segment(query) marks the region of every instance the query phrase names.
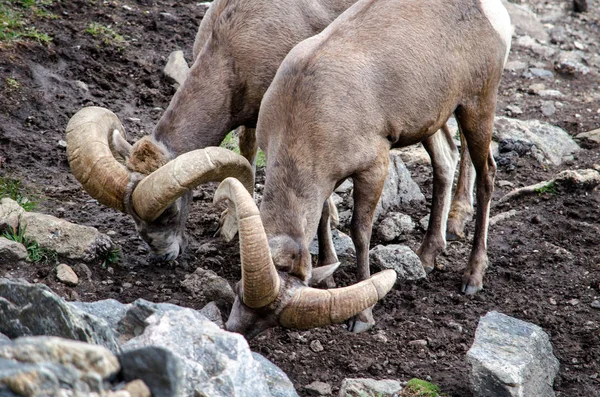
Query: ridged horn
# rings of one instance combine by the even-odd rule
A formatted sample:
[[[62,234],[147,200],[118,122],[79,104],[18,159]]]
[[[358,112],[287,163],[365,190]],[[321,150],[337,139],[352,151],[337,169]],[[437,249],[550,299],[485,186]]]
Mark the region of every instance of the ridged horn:
[[[234,178],[227,178],[220,185],[215,193],[214,203],[227,199],[235,206],[239,227],[239,235],[242,275],[243,295],[244,304],[251,308],[259,308],[267,306],[277,298],[280,287],[280,278],[274,265],[271,256],[267,238],[261,219],[260,214],[251,194],[244,187],[241,182]]]
[[[114,131],[118,130],[124,139],[125,134],[123,126],[115,114],[107,109],[99,107],[86,107],[79,111],[69,120],[66,130],[67,153],[72,173],[88,193],[102,204],[121,211],[125,211],[123,199],[129,182],[130,173],[125,166],[117,161],[111,149],[111,141]]]
[[[182,154],[169,162],[140,181],[132,194],[133,207],[139,217],[144,221],[151,222],[160,216],[165,209],[188,191],[203,183],[210,182],[219,182],[228,177],[234,176],[240,180],[249,193],[253,193],[254,178],[251,165],[245,158],[227,149],[216,147],[208,147]]]
[[[369,279],[347,287],[323,290],[307,287],[300,289],[292,298],[290,302],[282,311],[279,322],[284,327],[289,328],[308,329],[342,322],[356,315],[374,304],[385,296],[392,288],[396,280],[396,271],[388,269],[374,275]]]

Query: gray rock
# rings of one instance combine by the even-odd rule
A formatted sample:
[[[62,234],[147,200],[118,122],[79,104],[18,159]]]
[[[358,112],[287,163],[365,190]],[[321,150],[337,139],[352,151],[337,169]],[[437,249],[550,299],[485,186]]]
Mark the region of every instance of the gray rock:
[[[210,302],[202,308],[199,312],[222,329],[224,328],[224,324],[222,319],[222,315],[220,310],[215,302]]]
[[[186,276],[184,280],[181,283],[182,287],[194,297],[202,302],[207,303],[213,301],[220,305],[232,305],[235,299],[235,295],[227,280],[217,275],[215,272],[198,267],[192,274]]]
[[[578,139],[587,139],[594,142],[599,143],[600,143],[600,128],[594,130],[577,134],[576,137]]]
[[[397,282],[404,280],[412,281],[426,278],[425,271],[418,256],[408,247],[403,245],[397,245],[393,244],[388,246],[379,245],[369,251],[370,264],[382,270],[387,269],[394,269],[398,276]]]
[[[339,397],[398,397],[403,389],[402,385],[399,381],[386,379],[384,380],[379,380],[364,378],[348,378],[343,380],[339,393]]]
[[[8,395],[9,390],[18,395],[52,396],[65,395],[90,395],[90,393],[98,393],[104,395],[104,381],[118,372],[120,367],[117,358],[108,350],[100,346],[54,337],[26,337],[17,339],[10,343],[0,344],[0,396]]]
[[[304,387],[305,391],[311,396],[328,396],[332,394],[332,388],[330,384],[324,382],[318,381],[314,381]]]
[[[548,59],[556,54],[556,50],[553,48],[546,45],[543,45],[539,43],[533,38],[527,35],[520,37],[516,40],[513,40],[513,43],[517,46],[527,48],[531,50],[536,54],[542,58]],[[532,75],[528,76],[531,77]]]
[[[123,353],[118,356],[119,361],[122,368],[121,375],[125,381],[131,381],[137,379],[141,379],[150,388],[153,396],[178,396],[182,395],[184,386],[183,371],[183,366],[178,357],[167,349],[156,346],[148,346],[142,348],[128,351]]]
[[[8,239],[0,236],[0,263],[8,263],[22,261],[26,259],[28,254],[25,246],[20,243]]]
[[[335,251],[342,266],[350,265],[355,266],[356,251],[351,237],[336,229],[331,230],[332,238]],[[318,255],[318,241],[315,235],[315,237],[309,246],[309,252],[313,255]]]
[[[383,241],[388,242],[403,236],[405,237],[411,233],[414,229],[415,225],[410,216],[400,213],[390,213],[382,220],[377,229],[379,235]]]
[[[1,333],[0,334],[0,344],[4,342],[6,342],[10,341],[10,338],[7,336]]]
[[[57,279],[65,284],[72,286],[76,286],[79,282],[78,276],[71,267],[65,264],[59,264],[56,269]]]
[[[554,74],[550,71],[545,69],[539,68],[530,68],[529,70],[534,76],[546,79],[554,80]]]
[[[505,68],[506,70],[515,71],[526,69],[528,64],[526,62],[515,60],[506,63]]]
[[[15,201],[9,198],[4,198],[0,200],[0,232],[17,231],[19,226],[19,221],[22,215],[25,214],[25,210]]]
[[[584,64],[585,55],[580,51],[561,51],[559,55],[558,59],[555,63],[555,68],[558,72],[569,75],[585,75],[590,73],[590,68]]]
[[[599,300],[595,300],[591,302],[590,306],[595,309],[600,309],[600,302]]]
[[[544,116],[549,117],[553,116],[556,112],[556,108],[553,101],[543,101],[541,107],[541,111]]]
[[[80,310],[88,313],[96,317],[104,320],[110,328],[118,333],[118,325],[131,305],[129,304],[124,304],[113,299],[108,299],[92,302],[69,302],[68,304]]]
[[[335,192],[340,194],[344,193],[348,193],[352,190],[353,186],[353,182],[351,178],[349,178],[347,179],[335,189]]]
[[[40,284],[30,284],[22,280],[0,278],[0,331],[12,339],[23,336],[42,335],[55,336],[92,343],[104,346],[114,352],[119,351],[114,334],[105,321],[80,310],[74,306],[67,304],[64,300],[53,293],[47,286]],[[41,317],[40,313],[45,313]]]
[[[490,218],[489,223],[490,226],[494,226],[498,223],[511,218],[515,216],[519,213],[517,210],[513,209],[508,211],[500,213]]]
[[[507,111],[514,115],[519,115],[523,113],[522,109],[519,107],[515,105],[507,105],[506,108]]]
[[[516,27],[517,32],[526,34],[539,40],[545,41],[549,41],[550,38],[542,22],[538,18],[536,14],[525,4],[517,4],[503,0],[501,1],[509,13],[511,19],[511,23]]]
[[[425,198],[418,186],[412,179],[410,173],[404,164],[398,151],[390,151],[390,162],[387,176],[380,199],[376,207],[374,219],[377,220],[387,212],[401,209],[403,205],[410,203],[423,202]]]
[[[130,340],[122,346],[124,352],[148,346],[158,346],[168,349],[179,359],[182,364],[184,382],[182,395],[187,396],[195,395],[217,397],[234,396],[238,397],[249,396],[270,396],[269,389],[260,365],[253,358],[247,343],[243,336],[221,330],[219,327],[194,310],[184,308],[180,310],[156,314],[145,320],[149,323],[142,335]]]
[[[168,58],[168,61],[164,69],[164,74],[180,85],[182,85],[186,78],[189,71],[189,67],[184,57],[183,51],[179,50],[171,53]]]
[[[559,361],[554,357],[548,335],[538,326],[492,311],[481,318],[475,334],[475,341],[467,353],[467,361],[472,365],[471,378],[472,388],[476,397],[499,396],[542,396],[547,397],[555,395],[552,385],[559,368]]]
[[[261,366],[271,394],[274,397],[298,397],[298,395],[287,375],[278,367],[270,361],[258,353],[252,351],[252,355],[255,361],[259,363]]]
[[[427,215],[425,216],[419,220],[419,225],[420,225],[422,229],[427,230],[429,224],[430,216],[431,215]]]
[[[549,163],[553,165],[560,165],[565,157],[569,156],[581,149],[564,130],[558,127],[535,120],[524,121],[505,117],[497,117],[495,121],[494,138],[497,141],[508,139],[525,142],[532,144],[540,151],[541,156],[538,160],[545,163]]]

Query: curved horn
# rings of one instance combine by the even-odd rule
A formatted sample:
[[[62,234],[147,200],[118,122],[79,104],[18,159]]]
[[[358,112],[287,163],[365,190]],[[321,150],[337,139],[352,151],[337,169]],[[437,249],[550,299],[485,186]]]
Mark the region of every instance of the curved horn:
[[[247,191],[253,193],[254,178],[251,165],[245,158],[227,149],[216,147],[209,147],[182,154],[169,162],[140,181],[132,194],[133,207],[139,217],[144,221],[151,222],[160,216],[165,209],[188,191],[203,183],[210,182],[219,182],[228,177],[233,176],[241,180]]]
[[[221,183],[216,192],[213,202],[217,203],[227,198],[235,207],[238,218],[243,290],[243,298],[244,304],[251,308],[259,308],[267,306],[277,298],[280,287],[280,279],[271,257],[267,237],[261,220],[259,211],[252,197],[240,182],[233,178],[227,178]]]
[[[130,172],[114,158],[110,143],[115,129],[124,136],[124,129],[116,115],[108,109],[97,107],[86,107],[79,111],[70,119],[66,129],[67,152],[70,166],[73,174],[88,193],[102,204],[115,209],[125,212],[123,199],[129,182]]]
[[[390,291],[396,280],[396,271],[388,269],[374,275],[369,279],[347,287],[324,290],[307,287],[300,289],[292,298],[290,302],[283,310],[279,321],[283,327],[305,329],[324,326],[342,322],[354,316],[373,305]]]

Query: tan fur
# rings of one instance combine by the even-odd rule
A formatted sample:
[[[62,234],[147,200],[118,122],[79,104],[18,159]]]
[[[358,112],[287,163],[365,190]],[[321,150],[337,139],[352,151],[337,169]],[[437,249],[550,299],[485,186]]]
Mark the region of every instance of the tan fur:
[[[126,165],[131,171],[140,173],[146,175],[148,175],[164,165],[169,161],[170,157],[167,150],[162,145],[158,145],[152,141],[150,137],[143,137],[134,144],[131,151]]]
[[[487,215],[493,184],[495,165],[489,151],[497,91],[507,47],[476,2],[469,0],[446,1],[442,0],[360,0],[320,34],[300,43],[287,55],[263,100],[257,128],[257,139],[267,158],[267,173],[261,212],[267,234],[288,235],[306,247],[317,229],[322,206],[337,182],[347,177],[354,178],[354,208],[351,232],[357,251],[360,279],[369,277],[368,254],[372,217],[386,175],[389,149],[428,140],[454,112],[466,139],[473,163],[477,171],[478,207],[474,246],[465,275],[463,290],[471,294],[482,287],[483,270],[487,264],[486,245]],[[438,230],[446,222],[439,218],[434,224]],[[443,217],[443,211],[438,211],[436,216]]]

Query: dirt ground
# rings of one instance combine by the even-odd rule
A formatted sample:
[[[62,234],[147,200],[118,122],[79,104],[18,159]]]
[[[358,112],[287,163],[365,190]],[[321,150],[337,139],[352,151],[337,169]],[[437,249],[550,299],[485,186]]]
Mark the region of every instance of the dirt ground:
[[[52,264],[0,264],[0,274],[46,284],[66,299],[89,301],[111,298],[127,303],[139,298],[197,308],[203,305],[179,284],[198,265],[212,270],[234,283],[240,278],[237,240],[227,244],[214,236],[220,211],[211,205],[214,186],[203,187],[197,194],[187,229],[191,240],[187,252],[175,262],[159,266],[147,263],[147,250],[135,232],[129,217],[95,203],[70,173],[65,150],[61,144],[68,119],[85,105],[107,106],[121,117],[131,142],[150,132],[176,90],[161,73],[170,52],[181,48],[189,61],[194,37],[204,11],[195,1],[131,0],[116,1],[56,0],[43,7],[58,18],[34,17],[35,27],[53,38],[48,46],[31,41],[11,46],[0,44],[0,154],[2,163],[0,175],[21,180],[38,202],[38,210],[107,232],[122,248],[122,260],[116,265],[103,268],[100,263],[88,264],[93,276],[73,289],[56,282]],[[473,230],[471,221],[467,241],[452,242],[438,260],[446,268],[429,275],[427,281],[397,285],[375,309],[376,328],[359,335],[348,333],[342,325],[302,332],[279,329],[268,331],[251,342],[252,347],[286,371],[301,395],[307,395],[304,386],[317,380],[329,383],[337,389],[345,377],[409,379],[415,377],[432,380],[451,396],[471,397],[465,355],[472,342],[479,317],[492,309],[540,325],[549,335],[561,368],[554,384],[557,396],[600,396],[600,311],[589,306],[600,294],[600,192],[560,189],[554,193],[530,196],[493,206],[491,216],[516,208],[519,214],[489,229],[489,264],[483,292],[468,297],[459,293],[461,270],[466,262]],[[506,105],[518,105],[524,113],[512,117],[541,120],[561,127],[573,135],[600,127],[599,75],[560,76],[550,85],[564,93],[563,107],[547,118],[540,111],[541,98],[528,93],[527,86],[545,80],[506,70],[500,88],[497,115],[507,115]],[[598,144],[582,141],[582,151],[558,168],[542,166],[531,156],[520,156],[513,170],[499,166],[496,181],[510,181],[515,187],[538,183],[564,169],[587,168],[600,163]],[[588,0],[590,11],[582,16],[566,12],[563,23],[579,34],[590,52],[600,52],[600,1]],[[552,70],[552,64],[524,48],[514,47],[509,59]],[[121,44],[85,33],[92,21],[110,27],[126,40]],[[431,169],[427,166],[415,166],[410,169],[429,200],[431,193]],[[560,8],[560,1],[529,0],[530,7],[541,13]],[[428,213],[428,206],[423,205],[404,209],[416,222]],[[354,270],[342,269],[336,277],[341,284],[354,282]],[[407,245],[416,250],[424,232],[420,227],[410,236]],[[496,184],[495,201],[513,188]],[[310,345],[319,339],[324,351],[314,352]],[[427,346],[408,344],[414,340],[427,340]],[[7,78],[17,80],[19,87],[8,85]],[[213,249],[197,249],[208,242]]]

